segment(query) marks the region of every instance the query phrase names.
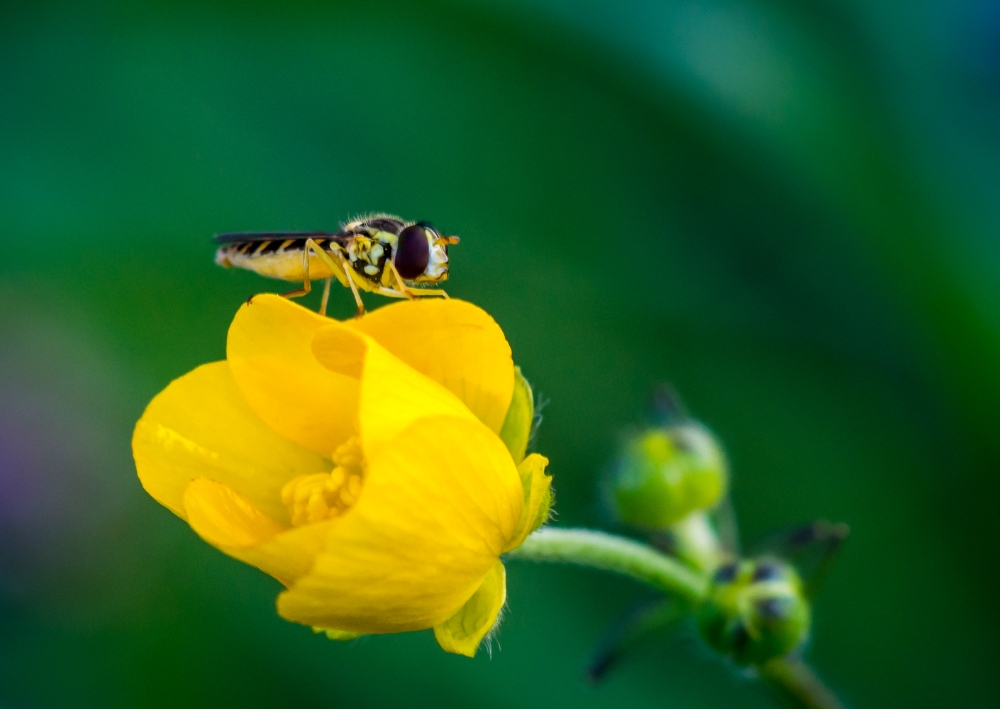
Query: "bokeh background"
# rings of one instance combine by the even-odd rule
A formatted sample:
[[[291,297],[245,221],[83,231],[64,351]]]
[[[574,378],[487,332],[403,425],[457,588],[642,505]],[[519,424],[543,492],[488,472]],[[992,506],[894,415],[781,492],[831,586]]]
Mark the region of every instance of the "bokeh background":
[[[278,583],[212,549],[140,489],[130,455],[131,428],[154,393],[197,364],[223,357],[227,322],[247,295],[284,286],[213,266],[211,236],[218,231],[329,228],[359,211],[390,210],[461,235],[448,291],[486,307],[506,330],[517,360],[548,404],[536,446],[551,458],[558,494],[558,524],[609,526],[596,492],[622,427],[639,422],[654,382],[672,381],[695,414],[722,435],[733,463],[735,504],[748,545],[775,528],[820,517],[851,523],[853,535],[815,609],[814,639],[807,654],[830,684],[854,707],[997,707],[1000,703],[998,582],[1000,419],[1000,6],[995,0],[555,0],[375,1],[363,3],[2,3],[0,28],[0,707],[209,707],[770,707],[759,687],[703,650],[690,627],[650,638],[599,688],[582,682],[582,668],[606,625],[647,591],[626,580],[575,569],[510,564],[508,613],[493,652],[470,660],[441,653],[429,632],[337,644],[276,617]],[[351,296],[334,291],[333,314],[351,314]]]

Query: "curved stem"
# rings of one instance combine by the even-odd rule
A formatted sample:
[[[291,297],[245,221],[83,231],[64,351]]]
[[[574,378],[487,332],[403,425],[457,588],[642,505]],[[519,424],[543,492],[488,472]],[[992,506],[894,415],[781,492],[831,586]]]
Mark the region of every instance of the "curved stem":
[[[675,560],[641,543],[605,533],[584,529],[542,528],[529,536],[521,546],[506,556],[510,558],[569,563],[621,574],[653,586],[678,599],[694,604],[703,599],[708,589],[709,581],[705,576],[692,571]]]
[[[805,709],[844,709],[844,705],[839,700],[824,684],[808,665],[798,658],[785,657],[770,661],[759,668],[761,678],[770,685],[775,692],[793,706]]]

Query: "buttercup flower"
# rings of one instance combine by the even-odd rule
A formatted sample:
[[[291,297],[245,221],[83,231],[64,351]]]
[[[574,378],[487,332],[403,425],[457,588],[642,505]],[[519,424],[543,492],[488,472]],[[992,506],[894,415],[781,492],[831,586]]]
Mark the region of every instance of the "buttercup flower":
[[[133,451],[140,480],[151,496],[189,523],[203,539],[224,552],[275,577],[286,587],[276,601],[283,618],[325,630],[332,638],[433,628],[442,649],[471,656],[495,623],[506,597],[505,574],[499,556],[517,547],[547,518],[551,497],[545,457],[525,454],[533,412],[531,391],[512,362],[510,349],[499,326],[482,309],[457,299],[407,301],[380,308],[357,320],[338,323],[279,297],[263,294],[239,310],[229,330],[226,361],[207,364],[174,381],[151,402],[134,430]]]

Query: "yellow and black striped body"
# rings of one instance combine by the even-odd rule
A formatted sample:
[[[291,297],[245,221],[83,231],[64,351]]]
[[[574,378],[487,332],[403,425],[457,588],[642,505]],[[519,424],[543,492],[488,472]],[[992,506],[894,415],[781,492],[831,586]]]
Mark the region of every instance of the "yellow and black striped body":
[[[305,281],[303,253],[307,239],[311,239],[322,249],[332,254],[337,262],[343,262],[353,271],[354,281],[361,289],[372,290],[382,285],[382,279],[387,275],[386,262],[391,256],[391,247],[366,236],[354,236],[347,238],[343,234],[319,233],[312,235],[290,235],[278,234],[235,240],[219,248],[215,261],[225,267],[236,267],[253,271],[263,276],[290,281]],[[309,278],[315,280],[336,277],[343,285],[348,286],[344,272],[339,269],[333,270],[313,252],[308,253]]]

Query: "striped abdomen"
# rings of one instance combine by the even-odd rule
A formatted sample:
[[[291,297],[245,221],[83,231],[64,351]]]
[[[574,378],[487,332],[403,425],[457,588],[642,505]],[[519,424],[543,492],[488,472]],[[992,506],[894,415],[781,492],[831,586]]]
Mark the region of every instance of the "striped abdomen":
[[[314,235],[299,233],[290,234],[276,233],[272,234],[228,234],[217,237],[223,244],[216,253],[216,263],[225,267],[237,267],[253,271],[263,276],[292,281],[302,281],[306,278],[303,269],[303,252],[308,238],[333,257],[338,264],[346,257],[354,275],[356,284],[367,290],[381,285],[386,263],[391,256],[391,246],[364,234],[320,233]],[[335,277],[347,286],[343,270],[333,270],[311,250],[309,256],[309,278],[316,280]]]

